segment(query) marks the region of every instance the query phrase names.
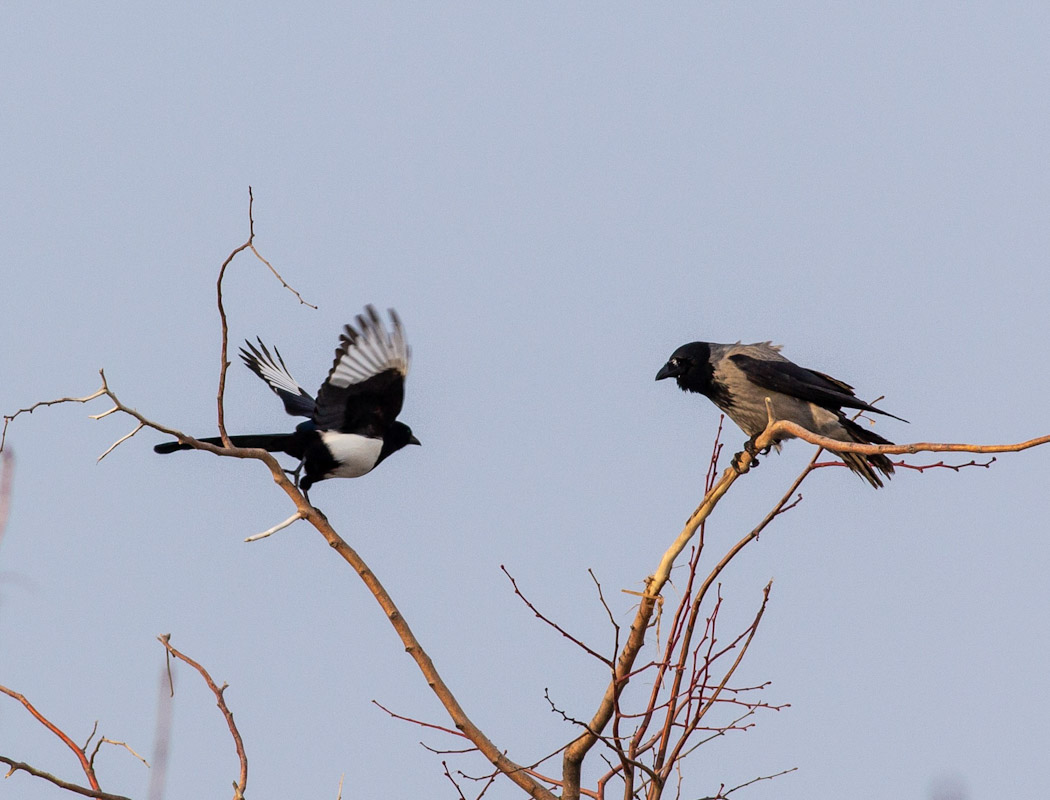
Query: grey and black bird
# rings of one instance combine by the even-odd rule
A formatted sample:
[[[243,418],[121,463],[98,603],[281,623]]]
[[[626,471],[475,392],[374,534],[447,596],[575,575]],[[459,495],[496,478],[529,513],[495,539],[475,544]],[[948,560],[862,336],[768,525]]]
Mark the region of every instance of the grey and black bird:
[[[421,444],[408,426],[396,419],[402,408],[410,354],[400,319],[391,308],[392,331],[387,331],[374,307],[370,305],[356,319],[356,325],[345,325],[332,367],[315,398],[301,388],[289,372],[277,348],[272,352],[258,339],[258,347],[249,342],[239,352],[244,363],[280,397],[288,414],[309,418],[290,433],[235,435],[229,437],[233,446],[287,453],[301,462],[292,473],[304,494],[316,482],[337,477],[354,478],[368,473],[389,456],[408,445]],[[171,441],[154,447],[159,454],[191,449],[190,445]],[[201,442],[222,446],[220,437],[200,438]]]
[[[844,442],[884,445],[893,443],[848,418],[842,409],[856,409],[906,421],[860,400],[851,386],[826,374],[799,366],[781,355],[779,346],[769,342],[749,344],[726,344],[694,342],[679,347],[656,375],[656,380],[675,377],[680,389],[705,395],[751,438],[750,445],[766,427],[769,419],[765,399],[771,400],[775,419],[791,421],[818,435]],[[848,467],[876,488],[883,486],[879,473],[888,479],[894,472],[893,464],[885,455],[836,452]],[[780,439],[773,443],[779,451]]]

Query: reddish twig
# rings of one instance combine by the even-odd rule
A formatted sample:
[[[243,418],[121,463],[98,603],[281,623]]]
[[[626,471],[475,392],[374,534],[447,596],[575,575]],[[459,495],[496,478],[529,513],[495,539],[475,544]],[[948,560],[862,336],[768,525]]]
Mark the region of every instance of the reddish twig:
[[[974,467],[990,468],[997,459],[993,457],[985,462],[978,462],[974,460],[960,464],[948,464],[942,460],[935,463],[922,465],[910,464],[902,460],[893,462],[894,466],[923,473],[927,470],[941,468],[958,472],[965,468]],[[845,463],[841,461],[826,461],[813,464],[814,469],[830,467],[846,467]]]
[[[456,780],[453,778],[446,762],[442,761],[443,770],[445,775],[455,788],[460,800],[467,800]]]
[[[398,714],[387,708],[377,701],[373,699],[371,702],[393,718],[423,727],[440,731],[461,738],[467,738],[463,732],[435,724],[426,722],[413,718]],[[476,750],[478,748],[471,748]]]
[[[36,709],[25,696],[6,687],[0,685],[0,692],[20,702],[33,717],[63,742],[76,756],[91,787],[96,793],[101,791],[94,771],[86,752],[86,744],[83,749],[75,743],[70,737]]]
[[[718,426],[715,434],[709,466],[705,480],[705,494],[711,490],[718,475],[718,463],[722,449],[722,445],[720,439],[723,429],[725,416],[723,413],[719,418]]]
[[[500,568],[511,582],[514,592],[539,619],[558,632],[565,638],[574,643],[580,648],[609,667],[612,667],[612,661],[591,648],[540,612],[524,595],[520,590],[515,579],[501,563]]]
[[[234,785],[234,800],[243,800],[247,781],[248,765],[242,738],[237,728],[232,713],[224,701],[224,692],[228,685],[217,686],[205,668],[200,664],[174,648],[170,643],[170,633],[157,637],[168,653],[192,667],[200,674],[216,698],[217,705],[225,718],[232,737],[234,741],[237,755],[240,763],[240,771],[238,779]]]

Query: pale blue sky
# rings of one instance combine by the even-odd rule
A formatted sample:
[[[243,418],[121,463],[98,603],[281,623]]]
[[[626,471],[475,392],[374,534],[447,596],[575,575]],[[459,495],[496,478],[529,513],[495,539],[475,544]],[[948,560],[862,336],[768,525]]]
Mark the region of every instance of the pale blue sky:
[[[311,390],[324,378],[341,326],[369,302],[401,312],[415,356],[403,416],[424,442],[360,480],[320,483],[311,496],[383,579],[471,716],[516,760],[528,763],[574,735],[545,705],[545,687],[576,716],[589,716],[605,686],[603,670],[539,624],[513,596],[498,566],[505,563],[534,601],[595,646],[612,645],[586,569],[593,568],[624,625],[633,616],[632,596],[696,503],[718,412],[652,377],[671,351],[686,340],[776,340],[791,359],[842,378],[912,423],[880,421],[878,430],[893,440],[1015,441],[1046,433],[1047,254],[1050,250],[1050,11],[1036,4],[591,4],[302,5],[8,4],[0,25],[0,376],[0,410],[95,389],[101,366],[125,404],[190,433],[212,434],[219,348],[213,284],[221,260],[247,236],[247,185],[255,187],[256,245],[319,311],[302,308],[250,257],[234,263],[226,289],[232,336],[276,343],[296,377]],[[371,598],[313,530],[300,525],[256,545],[241,541],[292,513],[262,467],[188,452],[161,459],[144,432],[95,467],[96,456],[133,426],[115,417],[92,423],[99,406],[51,409],[15,421],[8,438],[17,459],[12,516],[0,549],[0,683],[21,691],[81,740],[92,725],[150,756],[163,632],[230,686],[226,696],[246,737],[250,798],[333,797],[345,772],[344,798],[455,797],[437,758],[416,743],[457,745],[386,717],[369,700],[439,723],[447,721]],[[738,793],[750,799],[929,797],[951,782],[971,797],[1045,798],[1050,729],[1050,634],[1048,449],[1004,457],[990,470],[900,474],[878,493],[844,470],[822,470],[805,485],[805,501],[732,565],[723,588],[729,616],[748,618],[771,577],[771,604],[746,665],[746,680],[773,682],[768,699],[792,706],[702,750],[688,762],[685,798],[797,765],[798,772]],[[167,798],[226,796],[237,769],[226,728],[198,676],[179,669]],[[796,442],[738,483],[708,526],[711,546],[728,545],[760,519],[811,454]],[[0,753],[78,779],[73,759],[13,702],[0,697]],[[290,422],[266,387],[236,363],[227,389],[230,432],[279,430]],[[147,770],[120,751],[100,755],[103,789],[145,798]],[[44,800],[60,793],[22,774],[0,782],[0,798]],[[485,765],[468,757],[453,764],[477,775]],[[485,797],[520,796],[504,783]]]

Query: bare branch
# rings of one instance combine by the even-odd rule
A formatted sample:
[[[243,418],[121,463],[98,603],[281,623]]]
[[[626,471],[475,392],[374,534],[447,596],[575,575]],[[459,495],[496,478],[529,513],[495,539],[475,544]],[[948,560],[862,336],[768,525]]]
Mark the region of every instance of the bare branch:
[[[777,773],[769,775],[757,777],[728,790],[724,790],[724,783],[716,795],[698,799],[700,800],[722,800],[737,790],[741,789],[763,780],[771,780],[798,770],[798,767],[793,767]]]
[[[453,785],[455,788],[458,796],[460,800],[466,800],[466,798],[457,782],[452,776],[448,767],[447,762],[442,761],[443,770],[445,775]]]
[[[3,451],[6,440],[6,433],[8,426],[15,418],[24,413],[32,414],[34,410],[41,407],[67,403],[86,403],[99,397],[106,393],[106,387],[104,386],[92,394],[82,397],[68,397],[47,401],[39,401],[26,408],[20,409],[9,415],[4,415],[4,423],[2,431],[0,431],[0,451]]]
[[[147,768],[151,768],[149,762],[139,754],[125,742],[110,739],[104,736],[101,736],[92,751],[89,761],[93,768],[95,759],[103,744],[110,744],[124,748],[133,756],[144,764]],[[92,736],[95,734],[93,729]],[[97,720],[95,724],[97,726]]]
[[[216,698],[217,704],[224,716],[235,744],[236,751],[240,762],[240,773],[238,779],[234,784],[234,800],[243,800],[247,780],[248,764],[241,736],[234,721],[232,713],[226,704],[224,698],[225,684],[221,687],[217,686],[205,668],[197,662],[182,653],[170,645],[170,633],[157,637],[168,653],[192,667],[200,674]]]
[[[256,248],[252,241],[250,248],[253,253],[262,263],[266,265],[277,280],[281,283],[283,287],[292,293],[299,301],[301,305],[305,305],[312,309],[317,310],[318,306],[305,301],[298,291],[288,284],[268,260],[261,255]]]
[[[670,752],[661,777],[664,781],[669,777],[671,768],[676,761],[690,734],[700,724],[698,723],[717,700],[744,657],[752,641],[767,607],[772,581],[764,587],[762,602],[754,620],[746,633],[746,637],[733,663],[725,673],[720,683],[701,709],[697,711],[683,732],[675,748]]]
[[[57,737],[72,751],[79,761],[93,791],[100,792],[100,787],[95,775],[94,770],[86,753],[86,744],[83,749],[75,743],[70,737],[36,709],[25,696],[4,686],[0,685],[0,692],[20,702],[33,717]]]
[[[293,524],[297,521],[304,518],[303,514],[298,511],[282,522],[260,533],[249,536],[244,539],[245,542],[253,542],[267,537]]]
[[[536,800],[557,800],[552,792],[541,785],[494,744],[468,716],[440,674],[381,582],[355,550],[337,533],[323,514],[311,506],[307,506],[304,518],[319,531],[333,549],[354,569],[383,610],[402,642],[407,653],[413,658],[428,684],[459,730],[468,738],[495,767]]]
[[[97,463],[101,461],[119,445],[131,438],[141,430],[143,429],[144,423],[140,422],[137,427],[127,434],[116,441],[99,456],[96,462]],[[116,408],[112,410],[117,410]]]
[[[580,776],[583,758],[599,738],[595,732],[602,731],[613,715],[618,697],[626,686],[625,677],[630,673],[635,660],[645,641],[645,632],[657,604],[657,600],[669,578],[675,560],[735,481],[748,470],[754,457],[745,451],[739,454],[707,493],[701,503],[688,519],[682,531],[664,554],[656,571],[647,580],[647,585],[626,642],[621,651],[611,680],[586,732],[577,737],[566,749],[563,761],[564,800],[576,800],[580,793]]]
[[[837,452],[857,453],[863,455],[885,454],[890,455],[913,454],[921,452],[943,452],[996,453],[1017,452],[1050,443],[1050,435],[1038,437],[1014,444],[996,444],[984,445],[965,443],[945,443],[925,442],[885,445],[873,445],[839,441],[818,435],[793,422],[780,419],[758,436],[755,443],[756,449],[762,450],[778,439],[794,436],[822,448]]]
[[[221,265],[216,285],[217,305],[220,317],[221,333],[221,354],[219,382],[217,396],[217,420],[221,440],[224,446],[230,447],[230,442],[225,426],[224,399],[226,375],[230,363],[228,359],[228,321],[223,302],[222,284],[227,268],[237,255],[247,249],[251,250],[261,262],[266,265],[283,286],[295,295],[301,303],[315,309],[318,307],[307,303],[295,289],[290,286],[270,263],[259,253],[254,244],[253,191],[249,185],[249,237],[244,243],[233,249]]]
[[[978,462],[972,459],[968,462],[959,464],[948,464],[942,460],[936,463],[920,465],[908,463],[902,460],[893,462],[894,466],[923,473],[927,470],[941,468],[959,472],[964,468],[975,467],[990,468],[997,460],[994,456],[986,462]],[[828,461],[826,462],[819,462],[813,465],[814,469],[830,467],[847,467],[843,461]]]
[[[131,800],[125,796],[108,793],[97,789],[85,787],[63,780],[51,774],[38,769],[26,763],[17,761],[4,756],[0,755],[0,762],[8,765],[9,769],[4,778],[9,777],[19,770],[39,778],[43,779],[64,790],[99,800]]]
[[[501,563],[500,568],[511,582],[515,593],[538,618],[557,631],[565,638],[574,643],[580,648],[609,667],[613,665],[612,661],[598,653],[540,612],[524,595],[520,590],[515,579]]]
[[[396,719],[411,723],[423,727],[441,731],[450,735],[466,738],[465,734],[461,731],[450,729],[446,727],[426,722],[413,718],[401,715],[394,712],[373,699],[372,703],[392,717]]]

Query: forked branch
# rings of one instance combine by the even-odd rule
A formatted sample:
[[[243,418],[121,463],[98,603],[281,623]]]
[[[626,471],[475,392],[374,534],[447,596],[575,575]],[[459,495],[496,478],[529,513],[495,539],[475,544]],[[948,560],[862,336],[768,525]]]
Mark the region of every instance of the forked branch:
[[[0,692],[16,700],[39,722],[60,740],[75,755],[89,783],[89,788],[59,778],[49,773],[22,762],[0,755],[0,762],[8,765],[9,769],[5,777],[9,777],[17,771],[22,771],[45,780],[63,789],[88,797],[97,798],[101,800],[129,800],[129,798],[102,791],[96,776],[92,758],[87,753],[87,743],[82,747],[74,742],[71,737],[45,716],[23,695],[4,686],[0,686]]]

